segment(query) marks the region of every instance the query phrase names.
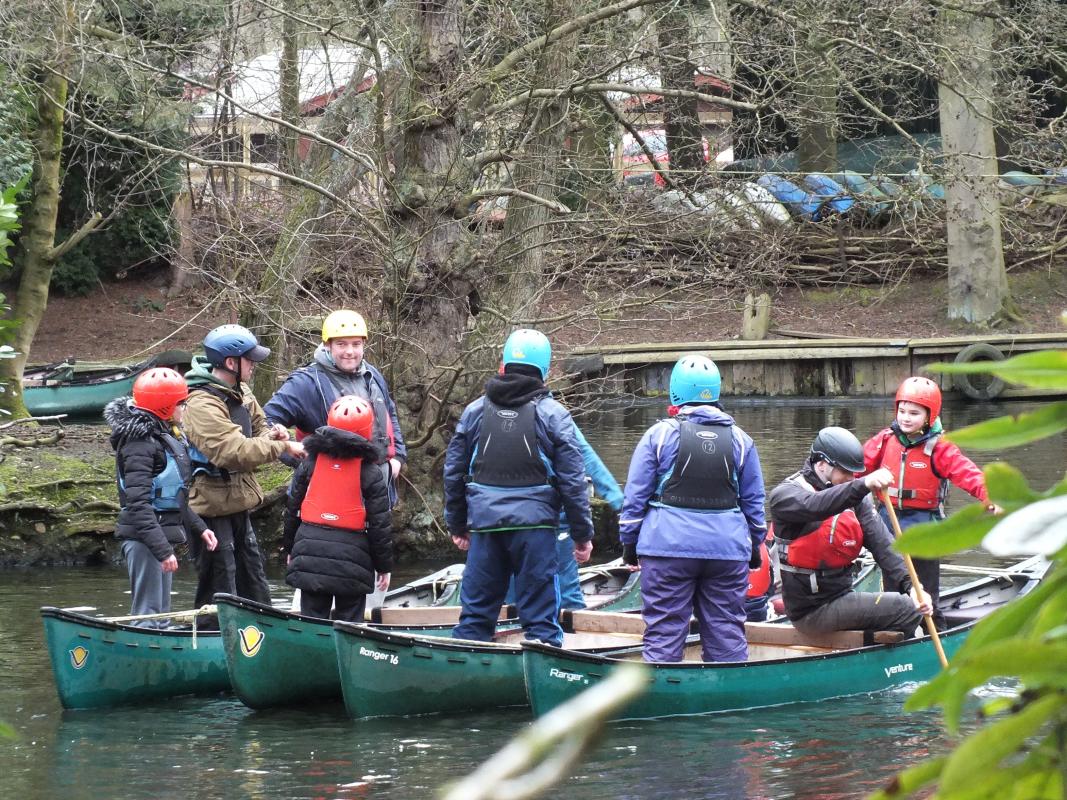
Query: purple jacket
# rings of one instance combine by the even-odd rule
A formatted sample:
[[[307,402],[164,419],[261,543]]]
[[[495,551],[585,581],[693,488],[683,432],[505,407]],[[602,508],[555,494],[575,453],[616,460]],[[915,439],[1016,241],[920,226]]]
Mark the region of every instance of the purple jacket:
[[[662,479],[674,466],[679,448],[679,423],[676,419],[660,420],[644,434],[633,454],[626,483],[624,504],[620,516],[620,538],[623,544],[637,542],[637,555],[749,561],[754,547],[764,540],[766,533],[764,508],[765,492],[759,457],[752,439],[734,423],[733,418],[716,407],[706,405],[684,407],[678,415],[698,424],[732,425],[739,508],[725,511],[700,511],[660,505],[654,499]]]

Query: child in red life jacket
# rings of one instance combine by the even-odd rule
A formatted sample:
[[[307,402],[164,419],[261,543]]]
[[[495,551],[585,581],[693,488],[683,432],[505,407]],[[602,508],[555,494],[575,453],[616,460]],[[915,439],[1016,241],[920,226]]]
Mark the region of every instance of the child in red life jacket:
[[[902,530],[919,523],[942,520],[945,516],[944,503],[950,482],[983,502],[991,513],[1000,514],[1002,509],[989,502],[983,473],[956,445],[944,440],[940,417],[942,399],[939,387],[934,381],[923,377],[909,377],[902,382],[896,394],[896,418],[892,424],[872,437],[864,446],[865,475],[883,466],[894,474],[894,485],[887,490]],[[913,562],[923,587],[930,595],[934,604],[934,617],[939,629],[944,627],[944,616],[937,606],[939,591],[939,560],[914,558]],[[891,526],[884,506],[879,512],[887,525]]]
[[[377,589],[387,590],[393,563],[390,505],[387,484],[382,470],[377,467],[382,454],[370,440],[374,420],[371,406],[363,399],[350,395],[339,398],[328,411],[327,424],[302,441],[307,455],[296,471],[290,486],[282,546],[288,556],[287,583],[301,590],[301,608],[304,615],[328,619],[333,606],[333,619],[363,622],[367,595]]]

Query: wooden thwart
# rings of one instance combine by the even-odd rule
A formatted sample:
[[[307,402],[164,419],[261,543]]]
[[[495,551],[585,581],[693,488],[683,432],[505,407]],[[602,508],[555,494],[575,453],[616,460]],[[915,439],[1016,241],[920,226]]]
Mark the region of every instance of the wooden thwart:
[[[803,634],[790,624],[750,622],[746,624],[746,635],[749,643],[785,646],[805,646],[837,650],[860,648],[871,641],[878,644],[887,644],[901,641],[905,638],[902,633],[894,631],[878,631],[865,638],[865,631],[854,630],[817,634]],[[565,627],[577,632],[600,633],[643,634],[645,626],[643,620],[637,615],[617,612],[567,611],[563,616]]]
[[[401,608],[383,607],[379,606],[371,609],[369,616],[371,622],[378,624],[407,625],[429,625],[458,623],[461,610],[461,606],[415,607]],[[499,619],[508,619],[516,617],[517,613],[513,605],[506,605],[501,608]]]

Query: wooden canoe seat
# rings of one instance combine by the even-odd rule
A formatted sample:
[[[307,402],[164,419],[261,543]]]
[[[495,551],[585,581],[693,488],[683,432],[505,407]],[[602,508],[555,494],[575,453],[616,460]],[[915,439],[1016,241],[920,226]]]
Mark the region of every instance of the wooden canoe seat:
[[[368,616],[370,622],[377,624],[414,626],[419,625],[450,624],[458,623],[461,610],[461,606],[434,606],[390,607],[376,606],[370,610]],[[503,605],[498,619],[511,619],[517,617],[517,611],[513,605]]]
[[[904,634],[897,631],[883,631],[867,632],[859,630],[849,630],[815,634],[802,633],[789,624],[758,622],[747,622],[746,627],[746,635],[749,642],[755,644],[766,644],[782,646],[804,646],[837,650],[857,648],[873,644],[887,644],[903,641]]]

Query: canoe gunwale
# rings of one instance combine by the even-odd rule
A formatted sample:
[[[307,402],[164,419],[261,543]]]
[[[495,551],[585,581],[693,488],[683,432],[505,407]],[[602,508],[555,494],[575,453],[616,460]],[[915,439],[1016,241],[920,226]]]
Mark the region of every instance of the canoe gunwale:
[[[191,629],[154,628],[110,622],[102,618],[93,617],[76,612],[69,611],[56,607],[46,606],[39,609],[41,616],[53,618],[66,622],[107,631],[156,636],[168,638],[192,638],[194,633]],[[222,634],[217,630],[203,630],[197,629],[196,634],[197,638],[208,637],[217,637]]]
[[[246,611],[284,621],[296,620],[307,623],[328,626],[331,621],[309,616],[296,612],[283,610],[271,605],[264,604],[248,599],[225,593],[218,593],[213,596],[213,602],[217,605],[221,603],[239,608]]]

